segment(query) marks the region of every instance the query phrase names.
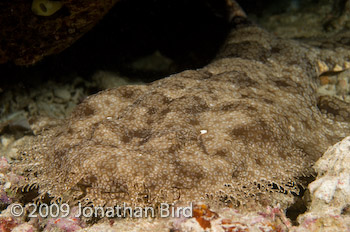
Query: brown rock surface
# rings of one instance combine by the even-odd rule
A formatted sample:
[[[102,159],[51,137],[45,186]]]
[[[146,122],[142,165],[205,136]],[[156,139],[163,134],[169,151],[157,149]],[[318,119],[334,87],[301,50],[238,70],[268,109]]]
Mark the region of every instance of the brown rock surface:
[[[40,16],[35,14],[32,10],[31,1],[23,0],[15,0],[13,1],[1,1],[0,4],[0,63],[13,62],[18,65],[28,65],[33,64],[41,59],[45,56],[58,53],[68,47],[89,30],[101,19],[118,0],[103,0],[99,1],[85,0],[62,0],[63,7],[53,14],[49,16]]]

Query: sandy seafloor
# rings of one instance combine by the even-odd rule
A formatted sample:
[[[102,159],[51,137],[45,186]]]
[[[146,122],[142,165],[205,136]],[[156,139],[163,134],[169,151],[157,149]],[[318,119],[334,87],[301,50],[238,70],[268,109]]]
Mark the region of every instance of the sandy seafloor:
[[[54,118],[64,118],[88,95],[104,89],[130,84],[141,84],[145,82],[141,78],[129,77],[115,69],[102,68],[94,70],[88,79],[81,76],[73,70],[62,78],[58,77],[29,86],[12,84],[0,89],[0,158],[0,207],[2,211],[0,218],[0,231],[80,231],[131,231],[169,231],[169,227],[176,231],[199,231],[203,230],[222,231],[309,231],[294,223],[295,215],[291,216],[277,207],[273,209],[269,208],[262,212],[242,213],[231,208],[216,209],[211,211],[203,206],[198,206],[197,213],[203,214],[190,221],[182,218],[173,220],[159,219],[126,220],[120,219],[104,219],[92,221],[87,221],[71,217],[54,219],[50,218],[29,219],[25,217],[13,217],[10,212],[10,206],[17,202],[19,196],[11,192],[11,182],[18,178],[10,173],[10,166],[18,157],[16,146],[21,143],[23,136],[32,136],[29,119]],[[330,29],[325,30],[325,21],[331,17],[331,4],[326,1],[321,5],[308,5],[304,8],[299,1],[291,1],[291,5],[283,13],[274,13],[274,10],[268,10],[261,15],[250,14],[250,17],[272,33],[285,38],[323,38],[343,28],[350,30],[350,23],[347,17],[334,17],[329,25]],[[334,73],[319,79],[319,95],[333,95],[350,103],[350,70],[339,73]],[[146,72],[161,72],[166,73],[172,70],[174,61],[155,50],[151,55],[136,60],[131,65],[136,69]],[[350,224],[348,219],[334,222],[325,220],[321,222],[313,221],[321,224],[316,229],[327,231],[326,229],[319,229],[328,224],[332,225],[328,231],[333,231],[338,227],[340,232],[345,228],[350,229],[350,227],[342,227]],[[222,218],[220,226],[212,222],[211,228],[205,226],[206,221]],[[31,77],[22,77],[28,79],[36,76],[47,75],[47,72],[30,72]],[[19,75],[26,75],[26,72],[22,70]],[[45,79],[45,76],[38,79]]]

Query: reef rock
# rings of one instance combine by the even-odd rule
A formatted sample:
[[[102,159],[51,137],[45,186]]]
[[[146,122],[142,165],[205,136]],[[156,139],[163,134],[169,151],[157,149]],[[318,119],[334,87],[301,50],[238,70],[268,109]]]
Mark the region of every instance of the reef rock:
[[[94,26],[108,11],[118,0],[89,1],[79,0],[72,1],[68,0],[55,1],[51,0],[35,0],[31,1],[23,0],[16,0],[14,1],[0,1],[0,22],[1,26],[0,35],[0,64],[11,61],[18,65],[26,65],[33,64],[45,56],[58,53],[68,47]]]
[[[316,163],[314,167],[318,175],[317,180],[311,183],[309,187],[312,198],[312,202],[310,210],[325,213],[341,214],[346,208],[350,206],[350,137],[346,137],[345,139],[331,147],[327,151]]]
[[[325,153],[316,163],[314,167],[318,174],[317,179],[310,184],[308,188],[311,196],[311,202],[307,212],[297,218],[300,224],[300,226],[294,230],[297,231],[348,231],[350,227],[350,217],[349,213],[350,199],[350,137],[346,137],[346,138],[329,148]]]

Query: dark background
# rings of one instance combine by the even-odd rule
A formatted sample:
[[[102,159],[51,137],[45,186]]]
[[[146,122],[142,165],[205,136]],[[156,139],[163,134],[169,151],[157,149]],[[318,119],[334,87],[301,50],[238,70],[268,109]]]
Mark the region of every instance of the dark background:
[[[33,66],[16,66],[11,63],[0,65],[0,88],[4,89],[11,85],[21,83],[25,85],[34,85],[52,79],[65,82],[70,80],[72,72],[88,80],[96,70],[110,70],[117,71],[132,78],[139,79],[148,82],[164,77],[174,72],[178,72],[186,69],[197,68],[209,63],[222,44],[229,29],[229,25],[226,18],[227,10],[224,0],[120,0],[99,24],[70,47],[60,54],[47,57]],[[305,1],[277,0],[240,0],[239,2],[244,10],[255,19],[266,13],[278,13],[288,10],[290,4],[304,4],[308,2],[318,2],[309,0]],[[134,70],[129,64],[137,59],[151,54],[155,51],[159,51],[163,55],[174,61],[174,67],[168,71],[146,71]]]

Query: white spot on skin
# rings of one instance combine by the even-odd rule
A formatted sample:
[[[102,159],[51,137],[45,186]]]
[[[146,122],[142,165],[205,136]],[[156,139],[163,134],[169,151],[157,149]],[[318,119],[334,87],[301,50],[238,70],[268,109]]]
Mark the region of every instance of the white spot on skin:
[[[289,126],[289,128],[291,132],[295,132],[295,128],[293,126]]]
[[[11,182],[6,182],[4,186],[4,189],[9,189],[11,186]]]
[[[201,135],[202,134],[206,134],[207,132],[207,130],[200,130]]]

